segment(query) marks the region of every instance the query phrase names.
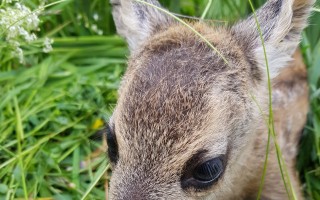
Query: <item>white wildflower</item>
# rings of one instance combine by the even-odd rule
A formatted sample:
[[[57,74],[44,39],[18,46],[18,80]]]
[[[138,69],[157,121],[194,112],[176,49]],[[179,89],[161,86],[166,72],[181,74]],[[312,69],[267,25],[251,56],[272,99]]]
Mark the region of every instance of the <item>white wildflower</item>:
[[[97,35],[103,35],[103,31],[99,29],[97,33],[99,34]]]
[[[95,32],[99,31],[98,30],[98,26],[95,24],[94,24],[91,26],[91,30]]]
[[[90,28],[91,28],[91,30],[99,35],[103,35],[103,31],[101,29],[100,30],[96,24],[92,24]]]
[[[68,184],[69,188],[76,189],[76,184],[71,182],[71,183]]]
[[[44,53],[48,53],[52,51],[53,47],[52,49],[52,45],[54,41],[53,39],[49,38],[46,37],[44,41],[44,45],[43,50]]]
[[[16,57],[19,58],[20,62],[23,62],[23,52],[20,47],[20,43],[25,43],[23,42],[29,43],[33,41],[37,38],[33,31],[37,30],[40,22],[38,15],[41,13],[37,12],[32,12],[29,8],[24,5],[20,3],[16,3],[12,6],[8,6],[0,9],[0,29],[1,37],[6,40],[8,45],[8,49],[12,50],[11,54]],[[11,0],[6,0],[6,3],[10,3],[14,1]]]
[[[77,15],[77,19],[79,22],[82,18],[82,15],[80,14]]]
[[[37,36],[33,33],[26,35],[25,38],[26,41],[29,42],[33,41],[37,39]]]
[[[19,47],[17,47],[13,49],[11,53],[13,57],[17,57],[18,58],[20,63],[23,63],[24,61],[24,57],[22,49]]]
[[[93,19],[96,21],[100,20],[99,19],[99,15],[96,13],[93,14]]]

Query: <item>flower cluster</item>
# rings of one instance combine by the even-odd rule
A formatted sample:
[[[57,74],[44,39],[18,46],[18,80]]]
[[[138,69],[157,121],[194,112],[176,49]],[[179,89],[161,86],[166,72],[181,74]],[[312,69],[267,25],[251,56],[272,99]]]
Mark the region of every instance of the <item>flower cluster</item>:
[[[3,8],[0,9],[0,39],[4,40],[8,49],[10,49],[12,56],[19,58],[20,62],[23,62],[23,51],[21,47],[22,44],[26,43],[28,44],[36,40],[38,38],[34,32],[39,30],[39,24],[40,22],[39,15],[42,10],[41,7],[35,11],[31,11],[29,8],[22,4],[18,2],[13,5],[8,4]],[[44,52],[48,52],[52,49],[51,45],[52,41],[45,40],[44,48]],[[6,3],[11,3],[11,0],[7,0]]]
[[[35,34],[30,32],[37,29],[40,21],[38,17],[38,12],[31,12],[31,10],[27,7],[19,3],[15,3],[14,7],[9,7],[0,10],[1,20],[0,18],[0,23],[2,30],[4,27],[7,41],[20,37],[24,38],[25,41],[29,42],[35,40],[36,38]]]
[[[44,39],[44,43],[43,52],[46,53],[50,53],[48,52],[52,51],[52,45],[54,41],[53,39],[45,37],[47,38]]]
[[[85,20],[85,27],[97,34],[99,35],[103,35],[103,30],[99,29],[98,25],[93,23],[90,25],[88,21]],[[95,22],[98,22],[100,18],[101,17],[97,14],[99,13],[94,13],[92,17]],[[77,21],[78,19],[79,23],[82,23],[83,18],[81,14],[78,14],[77,17]]]

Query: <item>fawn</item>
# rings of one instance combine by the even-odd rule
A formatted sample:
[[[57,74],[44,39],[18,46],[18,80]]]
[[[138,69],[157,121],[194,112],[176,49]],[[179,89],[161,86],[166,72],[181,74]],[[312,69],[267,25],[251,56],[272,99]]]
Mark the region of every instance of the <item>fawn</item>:
[[[120,86],[118,102],[107,128],[107,136],[108,152],[113,171],[110,183],[110,200],[180,199],[256,199],[262,176],[268,136],[268,127],[265,122],[269,107],[265,53],[269,63],[272,86],[272,100],[275,132],[286,163],[289,177],[297,199],[303,198],[297,173],[295,167],[295,160],[299,138],[305,122],[308,109],[308,90],[305,66],[297,49],[302,31],[305,26],[314,0],[269,0],[254,15],[229,27],[216,27],[200,22],[187,22],[216,48],[217,52],[190,29],[154,6],[160,7],[158,0],[147,0],[143,3],[132,0],[111,0],[114,20],[119,34],[127,40],[131,53],[128,63],[128,68]],[[290,199],[281,177],[275,148],[271,140],[267,172],[261,199]],[[257,27],[256,18],[260,25],[261,33]],[[260,37],[260,32],[265,46],[265,52]]]

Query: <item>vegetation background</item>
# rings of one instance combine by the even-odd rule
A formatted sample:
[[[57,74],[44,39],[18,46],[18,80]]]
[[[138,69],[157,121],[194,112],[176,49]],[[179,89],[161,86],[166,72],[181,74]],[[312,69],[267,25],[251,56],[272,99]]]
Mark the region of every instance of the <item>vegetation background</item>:
[[[68,0],[64,1],[46,0],[0,0],[0,10],[6,10],[18,2],[38,12],[40,20],[39,26],[34,32],[39,37],[31,42],[21,41],[20,46],[25,59],[21,63],[9,47],[5,36],[8,32],[1,23],[1,17],[4,18],[0,11],[0,199],[80,199],[85,196],[89,199],[105,199],[105,184],[107,177],[103,175],[108,165],[101,130],[116,102],[117,96],[116,92],[121,76],[125,70],[128,51],[125,42],[116,35],[108,0]],[[309,26],[304,32],[301,47],[309,73],[310,95],[310,110],[307,124],[302,135],[297,167],[308,199],[320,199],[320,14],[319,10],[320,2],[318,1]],[[211,0],[161,0],[162,5],[175,13],[209,19],[220,25],[227,25],[249,14],[251,10],[247,0],[213,0],[206,15],[202,15]],[[43,43],[47,38],[53,38],[53,50],[44,54]],[[266,0],[253,0],[254,5],[257,9]],[[25,16],[22,20],[28,20],[30,16]]]

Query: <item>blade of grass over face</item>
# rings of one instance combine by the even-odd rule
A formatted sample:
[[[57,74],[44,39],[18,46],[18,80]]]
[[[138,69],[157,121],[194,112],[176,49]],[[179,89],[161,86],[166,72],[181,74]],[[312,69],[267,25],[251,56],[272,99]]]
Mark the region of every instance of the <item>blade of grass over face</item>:
[[[273,115],[272,100],[272,88],[270,74],[269,64],[267,56],[265,44],[260,25],[258,19],[256,15],[255,9],[253,5],[251,0],[249,0],[249,3],[253,12],[253,13],[259,33],[260,38],[262,45],[265,59],[267,74],[268,86],[269,108],[268,135],[268,139],[267,150],[269,147],[270,139],[270,135],[272,135],[276,150],[277,157],[280,170],[282,178],[286,191],[290,200],[291,196],[291,194],[293,199],[297,199],[286,168],[286,163],[284,162],[280,148],[277,142],[277,139],[275,134],[274,123]],[[263,173],[261,180],[262,184],[260,184],[260,186],[258,194],[257,199],[261,199],[261,196],[263,188],[263,182],[265,178],[266,174],[268,159],[267,154],[266,156]],[[288,189],[287,184],[289,184],[291,193],[290,194]]]
[[[256,15],[255,9],[253,5],[251,0],[249,0],[249,3],[253,12],[253,13],[259,33],[259,36],[262,44],[264,55],[267,73],[268,89],[269,107],[269,111],[268,130],[268,138],[267,149],[269,148],[270,144],[270,136],[274,130],[273,118],[272,99],[272,91],[271,80],[270,75],[269,64],[267,56],[265,44],[260,25],[258,19]],[[261,196],[263,188],[263,184],[265,179],[267,167],[268,160],[268,156],[266,155],[264,167],[260,185],[257,197],[258,200],[261,199]],[[284,185],[285,183],[285,188],[289,197],[290,197],[288,189],[286,185],[286,181],[285,181],[281,167],[281,162],[278,158],[278,161],[283,181]],[[274,141],[276,141],[276,139],[274,136]],[[265,152],[268,154],[269,152],[270,151]],[[278,150],[277,153],[278,155]]]
[[[263,168],[263,172],[260,183],[259,188],[258,194],[257,196],[257,200],[261,199],[261,196],[265,181],[266,174],[267,170],[269,154],[270,150],[270,145],[271,135],[269,131],[268,131],[268,136],[266,150],[265,159]],[[252,92],[250,92],[250,95],[252,99],[255,103],[259,110],[261,115],[263,118],[265,122],[266,126],[270,131],[271,126],[270,128],[269,120],[265,117],[265,114],[262,109],[259,103],[256,99],[255,96],[252,95]]]

